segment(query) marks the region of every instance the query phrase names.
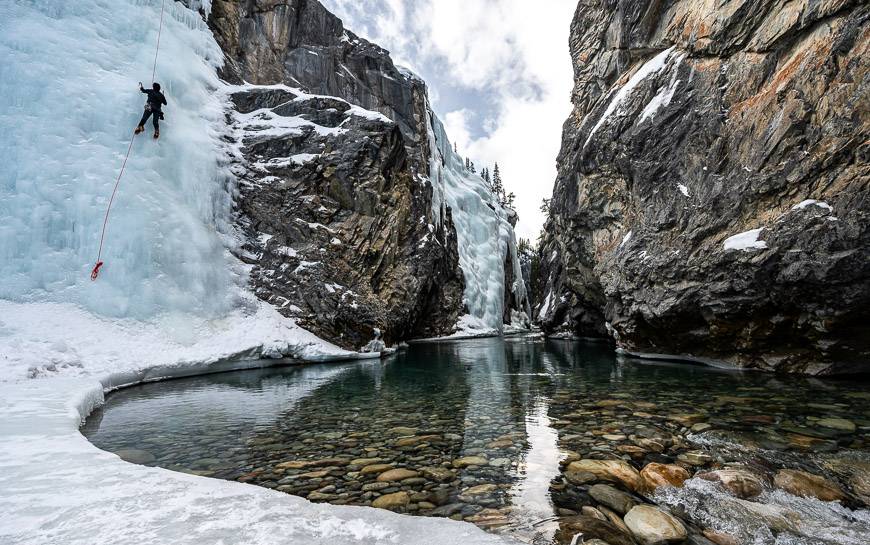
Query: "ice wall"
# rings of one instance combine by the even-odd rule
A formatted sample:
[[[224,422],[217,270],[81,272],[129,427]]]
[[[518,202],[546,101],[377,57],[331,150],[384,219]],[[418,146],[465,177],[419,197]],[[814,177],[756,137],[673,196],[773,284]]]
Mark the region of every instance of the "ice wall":
[[[17,302],[40,301],[72,302],[101,315],[143,318],[174,311],[208,315],[225,311],[233,303],[234,263],[228,253],[231,201],[218,150],[223,107],[216,69],[223,55],[200,15],[178,3],[167,0],[157,73],[169,103],[159,143],[151,140],[151,129],[137,138],[113,209],[103,254],[105,265],[97,283],[90,280],[106,205],[144,101],[136,83],[150,84],[162,0],[4,0],[0,5],[0,188],[0,296]]]
[[[440,119],[431,113],[429,129],[430,156],[430,177],[433,187],[433,210],[436,220],[443,221],[444,206],[452,208],[452,218],[457,232],[460,263],[466,284],[465,297],[468,314],[460,319],[460,329],[465,333],[493,331],[503,332],[505,281],[505,262],[509,259],[514,269],[514,278],[519,279],[511,288],[521,302],[526,299],[516,247],[515,233],[508,217],[508,211],[501,207],[481,177],[466,170],[463,158],[455,153]]]

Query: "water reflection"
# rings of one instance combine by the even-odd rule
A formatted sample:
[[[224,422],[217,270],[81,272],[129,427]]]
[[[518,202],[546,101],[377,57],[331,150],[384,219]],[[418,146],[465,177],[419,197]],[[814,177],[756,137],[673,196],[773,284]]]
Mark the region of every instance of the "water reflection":
[[[763,454],[764,463],[806,467],[814,452],[867,451],[870,422],[863,384],[773,377],[756,373],[735,373],[682,364],[646,363],[613,355],[608,347],[528,338],[511,338],[415,345],[386,361],[250,371],[193,378],[127,389],[110,396],[105,407],[91,416],[82,431],[98,446],[136,462],[209,476],[252,483],[325,503],[384,506],[401,512],[461,519],[532,542],[549,543],[557,526],[541,522],[576,512],[590,499],[584,488],[566,481],[561,462],[566,456],[627,459],[639,468],[650,462],[672,463],[692,449],[705,448],[717,456],[752,461],[763,456],[749,448],[777,448],[778,455]],[[827,429],[819,420],[845,417],[857,427],[853,434]],[[739,452],[722,454],[712,447],[712,440],[739,445]],[[691,435],[707,437],[709,444],[691,444]]]

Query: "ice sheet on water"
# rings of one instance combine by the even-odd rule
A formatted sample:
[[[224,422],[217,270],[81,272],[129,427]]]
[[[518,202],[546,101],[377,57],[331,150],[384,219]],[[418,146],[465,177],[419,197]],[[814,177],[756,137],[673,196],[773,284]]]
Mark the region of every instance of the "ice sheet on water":
[[[157,74],[169,102],[160,142],[153,142],[148,133],[136,139],[112,212],[103,253],[104,265],[99,282],[91,282],[88,275],[96,257],[106,205],[144,101],[136,83],[150,83],[160,12],[160,0],[78,0],[74,2],[38,0],[3,2],[0,11],[0,153],[5,161],[0,175],[0,297],[12,300],[71,302],[103,315],[147,318],[162,312],[187,311],[205,315],[225,312],[233,305],[234,261],[228,256],[230,204],[227,175],[217,151],[223,106],[215,69],[222,61],[222,53],[200,15],[176,2],[167,2]]]

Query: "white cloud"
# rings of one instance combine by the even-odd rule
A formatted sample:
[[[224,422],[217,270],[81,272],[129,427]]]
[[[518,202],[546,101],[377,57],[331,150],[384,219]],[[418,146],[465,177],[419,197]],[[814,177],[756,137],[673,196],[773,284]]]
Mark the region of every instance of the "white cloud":
[[[569,28],[577,0],[549,0],[544,3],[525,0],[323,0],[326,5],[344,19],[348,27],[391,51],[397,63],[409,65],[428,80],[432,94],[446,97],[454,89],[464,97],[471,93],[470,103],[442,115],[449,134],[460,146],[460,151],[481,166],[499,161],[507,189],[517,195],[517,207],[520,214],[519,236],[535,239],[544,220],[539,210],[541,199],[550,197],[556,174],[555,162],[561,141],[561,126],[571,111],[570,94],[573,83],[568,43]],[[441,101],[432,99],[437,109]]]

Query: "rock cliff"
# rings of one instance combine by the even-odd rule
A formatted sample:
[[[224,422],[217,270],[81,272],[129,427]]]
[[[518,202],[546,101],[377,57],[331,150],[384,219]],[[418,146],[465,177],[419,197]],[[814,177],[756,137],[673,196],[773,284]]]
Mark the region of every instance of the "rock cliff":
[[[202,11],[226,57],[220,76],[231,84],[228,144],[238,185],[236,209],[244,241],[242,259],[251,265],[251,280],[256,294],[320,336],[348,348],[357,348],[372,338],[374,329],[381,329],[388,344],[407,338],[441,336],[453,333],[474,313],[463,267],[468,251],[459,247],[464,233],[459,229],[472,211],[445,202],[441,168],[448,163],[441,148],[450,148],[429,105],[426,84],[415,75],[394,65],[387,51],[345,30],[342,22],[314,0],[212,0],[209,11]],[[508,301],[498,301],[498,316],[511,317],[509,307],[523,308],[525,299],[508,295]],[[510,262],[510,247],[502,248],[503,262]],[[502,267],[496,273],[502,283],[508,275]],[[501,319],[488,327],[501,329]]]
[[[817,374],[870,369],[870,129],[870,4],[853,0],[744,1],[706,2],[698,0],[582,0],[572,23],[570,44],[575,73],[574,110],[565,124],[558,176],[540,255],[544,285],[536,310],[546,332],[613,339],[619,348],[636,353],[676,355],[742,367]]]

